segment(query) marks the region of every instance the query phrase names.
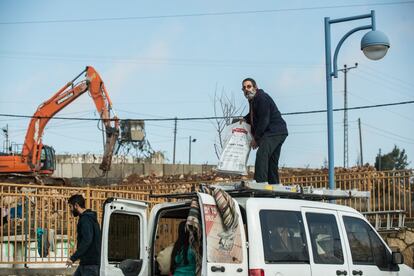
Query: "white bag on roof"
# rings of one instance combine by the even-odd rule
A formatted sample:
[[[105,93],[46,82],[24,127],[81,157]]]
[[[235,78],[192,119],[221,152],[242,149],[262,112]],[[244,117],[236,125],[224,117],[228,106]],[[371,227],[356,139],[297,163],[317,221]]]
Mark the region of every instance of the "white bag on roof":
[[[246,166],[250,151],[250,143],[252,139],[250,131],[250,125],[244,122],[238,122],[227,126],[222,133],[224,134],[223,149],[219,161],[217,168],[219,172],[234,174],[247,175],[247,168]]]

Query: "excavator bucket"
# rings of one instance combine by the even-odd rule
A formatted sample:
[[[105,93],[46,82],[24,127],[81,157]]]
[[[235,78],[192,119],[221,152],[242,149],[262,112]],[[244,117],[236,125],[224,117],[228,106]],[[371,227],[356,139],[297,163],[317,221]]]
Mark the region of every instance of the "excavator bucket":
[[[107,128],[106,131],[106,140],[104,153],[103,157],[102,162],[99,167],[100,171],[101,169],[104,175],[105,174],[109,171],[111,166],[112,158],[114,151],[119,135],[119,129],[115,128]]]

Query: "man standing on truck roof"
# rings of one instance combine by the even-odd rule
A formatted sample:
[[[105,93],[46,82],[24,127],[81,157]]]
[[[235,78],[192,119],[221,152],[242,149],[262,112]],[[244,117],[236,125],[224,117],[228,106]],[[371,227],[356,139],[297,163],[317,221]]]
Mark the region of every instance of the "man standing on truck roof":
[[[275,103],[271,97],[261,89],[259,89],[254,79],[247,78],[242,81],[242,90],[249,103],[249,113],[242,119],[251,125],[251,130],[253,138],[251,142],[251,146],[254,150],[258,148],[256,156],[254,179],[258,182],[267,182],[270,184],[279,184],[278,165],[282,145],[288,135],[287,125],[282,116]]]
[[[66,265],[71,266],[75,261],[80,260],[80,264],[75,272],[74,276],[98,276],[99,274],[100,255],[101,247],[101,238],[100,227],[97,220],[96,212],[85,208],[85,200],[82,195],[77,194],[70,197],[68,201],[71,211],[74,217],[79,216],[77,227],[77,251],[67,260]]]

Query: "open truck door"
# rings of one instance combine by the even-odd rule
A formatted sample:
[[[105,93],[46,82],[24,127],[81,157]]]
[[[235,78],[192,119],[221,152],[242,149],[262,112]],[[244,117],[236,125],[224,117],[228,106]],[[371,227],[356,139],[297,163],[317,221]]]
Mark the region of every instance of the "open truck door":
[[[100,276],[147,275],[148,267],[148,254],[147,249],[148,245],[147,232],[147,203],[138,201],[123,199],[110,198],[105,201],[103,208],[102,234],[101,247],[101,255]]]
[[[223,224],[215,199],[210,195],[202,193],[198,193],[203,227],[203,248],[202,271],[202,275],[212,276],[215,275],[228,275],[241,276],[248,275],[248,262],[247,255],[246,236],[241,213],[238,203],[232,198],[235,204],[235,212],[238,218],[238,226],[234,229],[226,230]]]

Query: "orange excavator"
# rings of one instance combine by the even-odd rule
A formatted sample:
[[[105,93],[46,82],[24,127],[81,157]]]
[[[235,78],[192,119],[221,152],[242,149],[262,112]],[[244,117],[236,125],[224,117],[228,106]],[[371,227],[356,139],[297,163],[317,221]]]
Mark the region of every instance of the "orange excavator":
[[[20,155],[12,154],[0,155],[0,181],[14,182],[24,183],[33,179],[36,183],[47,184],[58,184],[65,181],[60,179],[50,177],[53,173],[55,169],[55,152],[53,148],[42,143],[42,137],[45,128],[50,119],[84,93],[88,91],[94,102],[105,128],[106,138],[102,163],[99,168],[105,173],[110,169],[112,157],[120,133],[119,120],[114,113],[111,119],[112,104],[102,79],[93,67],[88,66],[82,72],[71,81],[64,86],[48,100],[42,103],[37,109],[32,117],[26,133],[24,144]],[[82,74],[85,74],[85,78],[81,79]]]

